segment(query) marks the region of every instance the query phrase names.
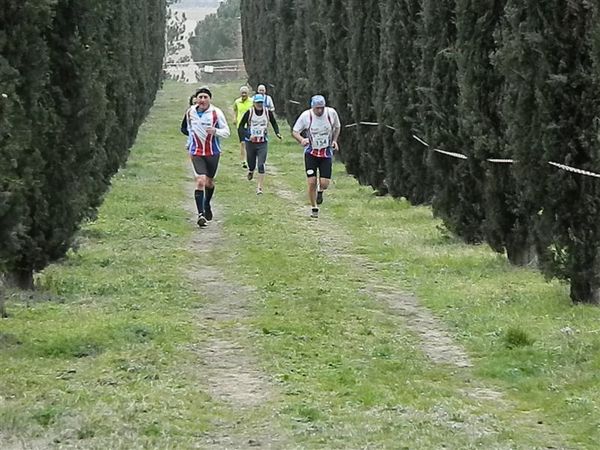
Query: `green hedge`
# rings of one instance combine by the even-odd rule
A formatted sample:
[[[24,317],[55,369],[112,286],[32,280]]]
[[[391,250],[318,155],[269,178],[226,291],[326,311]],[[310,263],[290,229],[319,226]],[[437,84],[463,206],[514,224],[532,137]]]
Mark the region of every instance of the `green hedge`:
[[[162,77],[166,5],[164,0],[41,0],[37,2],[18,2],[3,0],[0,5],[0,265],[14,282],[24,287],[31,285],[32,271],[42,269],[49,263],[65,255],[81,222],[93,216],[110,184],[111,177],[125,162],[140,125],[152,105]]]
[[[344,123],[379,122],[379,127],[360,125],[343,130],[341,157],[349,173],[382,193],[406,198],[413,204],[431,203],[434,212],[452,232],[471,243],[487,242],[494,250],[507,255],[512,264],[537,264],[549,276],[570,281],[573,302],[600,302],[600,180],[559,170],[547,164],[550,160],[600,173],[600,7],[593,2],[551,1],[541,9],[535,0],[494,0],[483,2],[468,0],[381,0],[372,3],[354,0],[246,0],[241,5],[245,63],[251,81],[270,84],[280,113],[292,122],[307,104],[311,94],[324,93],[338,110]],[[455,159],[434,151],[434,147],[468,156],[466,160]],[[489,163],[488,158],[516,159],[514,165]],[[429,149],[412,139],[415,133],[431,145]]]

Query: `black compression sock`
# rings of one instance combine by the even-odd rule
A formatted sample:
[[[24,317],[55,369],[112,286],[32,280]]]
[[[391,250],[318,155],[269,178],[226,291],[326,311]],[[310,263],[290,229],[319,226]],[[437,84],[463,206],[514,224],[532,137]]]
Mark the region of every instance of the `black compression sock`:
[[[215,189],[214,185],[212,188],[205,188],[206,195],[205,196],[205,201],[207,206],[210,206],[210,202],[213,196]]]
[[[203,190],[195,190],[195,199],[198,212],[198,214],[203,214],[204,212],[204,200],[205,194]]]

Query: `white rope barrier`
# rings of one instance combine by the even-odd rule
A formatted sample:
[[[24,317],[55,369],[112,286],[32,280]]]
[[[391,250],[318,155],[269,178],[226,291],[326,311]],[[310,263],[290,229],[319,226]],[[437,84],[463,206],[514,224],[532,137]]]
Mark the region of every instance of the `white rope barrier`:
[[[596,178],[600,178],[600,174],[558,163],[550,161],[549,164],[559,169],[577,174]],[[451,157],[463,160],[470,159],[466,155],[459,153],[444,150],[436,148],[432,151]],[[519,162],[513,159],[497,158],[487,158],[486,161],[495,164],[515,164]],[[370,126],[379,126],[383,124],[375,122],[359,121],[361,122],[345,125],[345,128],[349,128],[358,127],[359,125]],[[430,145],[425,141],[415,134],[411,136],[417,141],[429,149]],[[385,124],[382,125],[393,131],[398,131],[395,127]],[[299,101],[289,100],[288,101],[293,104],[300,105]]]
[[[491,163],[504,164],[513,164],[518,162],[512,159],[502,159],[490,158],[486,160]]]
[[[460,159],[465,160],[469,159],[468,158],[467,156],[459,153],[451,152],[439,149],[433,149],[433,151],[437,152],[444,155]]]
[[[412,137],[416,140],[422,144],[427,147],[430,147],[429,144],[417,136],[418,135],[413,134]]]
[[[560,169],[570,172],[582,175],[587,176],[598,178],[600,178],[600,174],[577,168],[562,164],[551,161],[547,163],[549,164]]]

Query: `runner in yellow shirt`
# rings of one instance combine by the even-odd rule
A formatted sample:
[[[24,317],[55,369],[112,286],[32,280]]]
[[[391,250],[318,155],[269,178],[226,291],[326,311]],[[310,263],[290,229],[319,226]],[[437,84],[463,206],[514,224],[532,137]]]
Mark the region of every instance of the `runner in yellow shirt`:
[[[249,88],[246,86],[242,86],[240,89],[240,97],[235,100],[233,107],[234,115],[234,119],[237,129],[241,121],[246,112],[250,110],[253,105],[252,98],[249,97]],[[248,168],[246,161],[245,137],[238,132],[240,145],[240,158],[241,164],[244,169]]]

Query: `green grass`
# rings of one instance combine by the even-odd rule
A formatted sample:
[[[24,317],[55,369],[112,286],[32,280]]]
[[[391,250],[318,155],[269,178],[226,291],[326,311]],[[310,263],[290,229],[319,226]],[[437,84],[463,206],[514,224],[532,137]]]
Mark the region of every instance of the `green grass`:
[[[78,444],[88,448],[181,448],[210,427],[210,422],[220,414],[196,379],[197,357],[185,349],[195,338],[196,325],[189,311],[204,300],[193,294],[195,286],[183,275],[192,258],[188,244],[192,231],[182,206],[182,188],[187,176],[183,161],[182,140],[176,132],[185,104],[179,87],[169,86],[160,95],[152,113],[141,131],[127,167],[114,178],[112,189],[100,211],[98,221],[85,225],[81,233],[79,249],[69,254],[65,262],[48,268],[37,281],[51,301],[29,303],[9,301],[10,319],[1,322],[2,334],[13,338],[12,344],[0,346],[0,435],[41,440],[43,446]]]
[[[600,351],[600,309],[590,306],[574,306],[569,302],[567,287],[555,282],[547,283],[537,271],[511,267],[503,256],[495,254],[485,246],[468,246],[448,236],[427,207],[410,207],[405,201],[374,196],[369,188],[360,186],[337,165],[335,172],[335,186],[327,195],[327,202],[323,212],[351,237],[358,253],[377,263],[378,272],[388,285],[399,285],[408,292],[416,293],[419,299],[450,327],[456,337],[468,350],[475,362],[473,375],[485,383],[497,386],[524,411],[534,411],[538,418],[560,434],[573,446],[580,448],[595,448],[600,440],[600,420],[597,416],[600,406]],[[275,145],[271,160],[280,167],[299,166],[297,150],[293,144]],[[284,171],[282,176],[291,189],[300,192],[304,182],[299,171]]]
[[[230,284],[252,287],[247,316],[207,325],[199,320],[198,312],[215,298],[204,298],[187,274],[203,262],[189,245],[195,230],[182,204],[192,202],[182,137],[177,131],[190,87],[170,83],[165,86],[132,151],[128,166],[117,175],[97,220],[82,229],[79,248],[62,263],[50,267],[38,278],[45,302],[18,297],[9,300],[10,319],[0,322],[0,439],[40,442],[40,446],[124,449],[147,448],[173,449],[202,448],[206,434],[251,436],[268,426],[285,436],[281,448],[499,449],[504,448],[596,448],[599,437],[600,310],[570,305],[564,285],[545,282],[536,271],[513,268],[484,246],[467,246],[446,235],[426,207],[413,208],[403,201],[375,196],[335,165],[335,185],[327,192],[320,222],[312,221],[293,204],[275,193],[284,188],[303,200],[305,183],[300,149],[289,139],[271,143],[269,161],[277,166],[278,174],[267,178],[266,194],[259,198],[239,168],[236,139],[229,139],[217,179],[216,210],[222,224],[222,245],[207,256]],[[205,368],[195,350],[213,336],[243,344],[256,355],[256,363],[272,382],[273,396],[264,405],[244,411],[213,398],[202,376]],[[420,339],[406,328],[405,321],[363,288],[372,277],[377,283],[415,294],[444,323],[473,359],[474,368],[464,369],[434,364],[421,352]],[[225,110],[236,94],[238,83],[215,88],[215,99]],[[496,389],[504,398],[490,401],[467,395],[475,388]],[[366,261],[375,265],[369,273],[359,266]],[[353,262],[340,254],[345,252],[361,257]]]

